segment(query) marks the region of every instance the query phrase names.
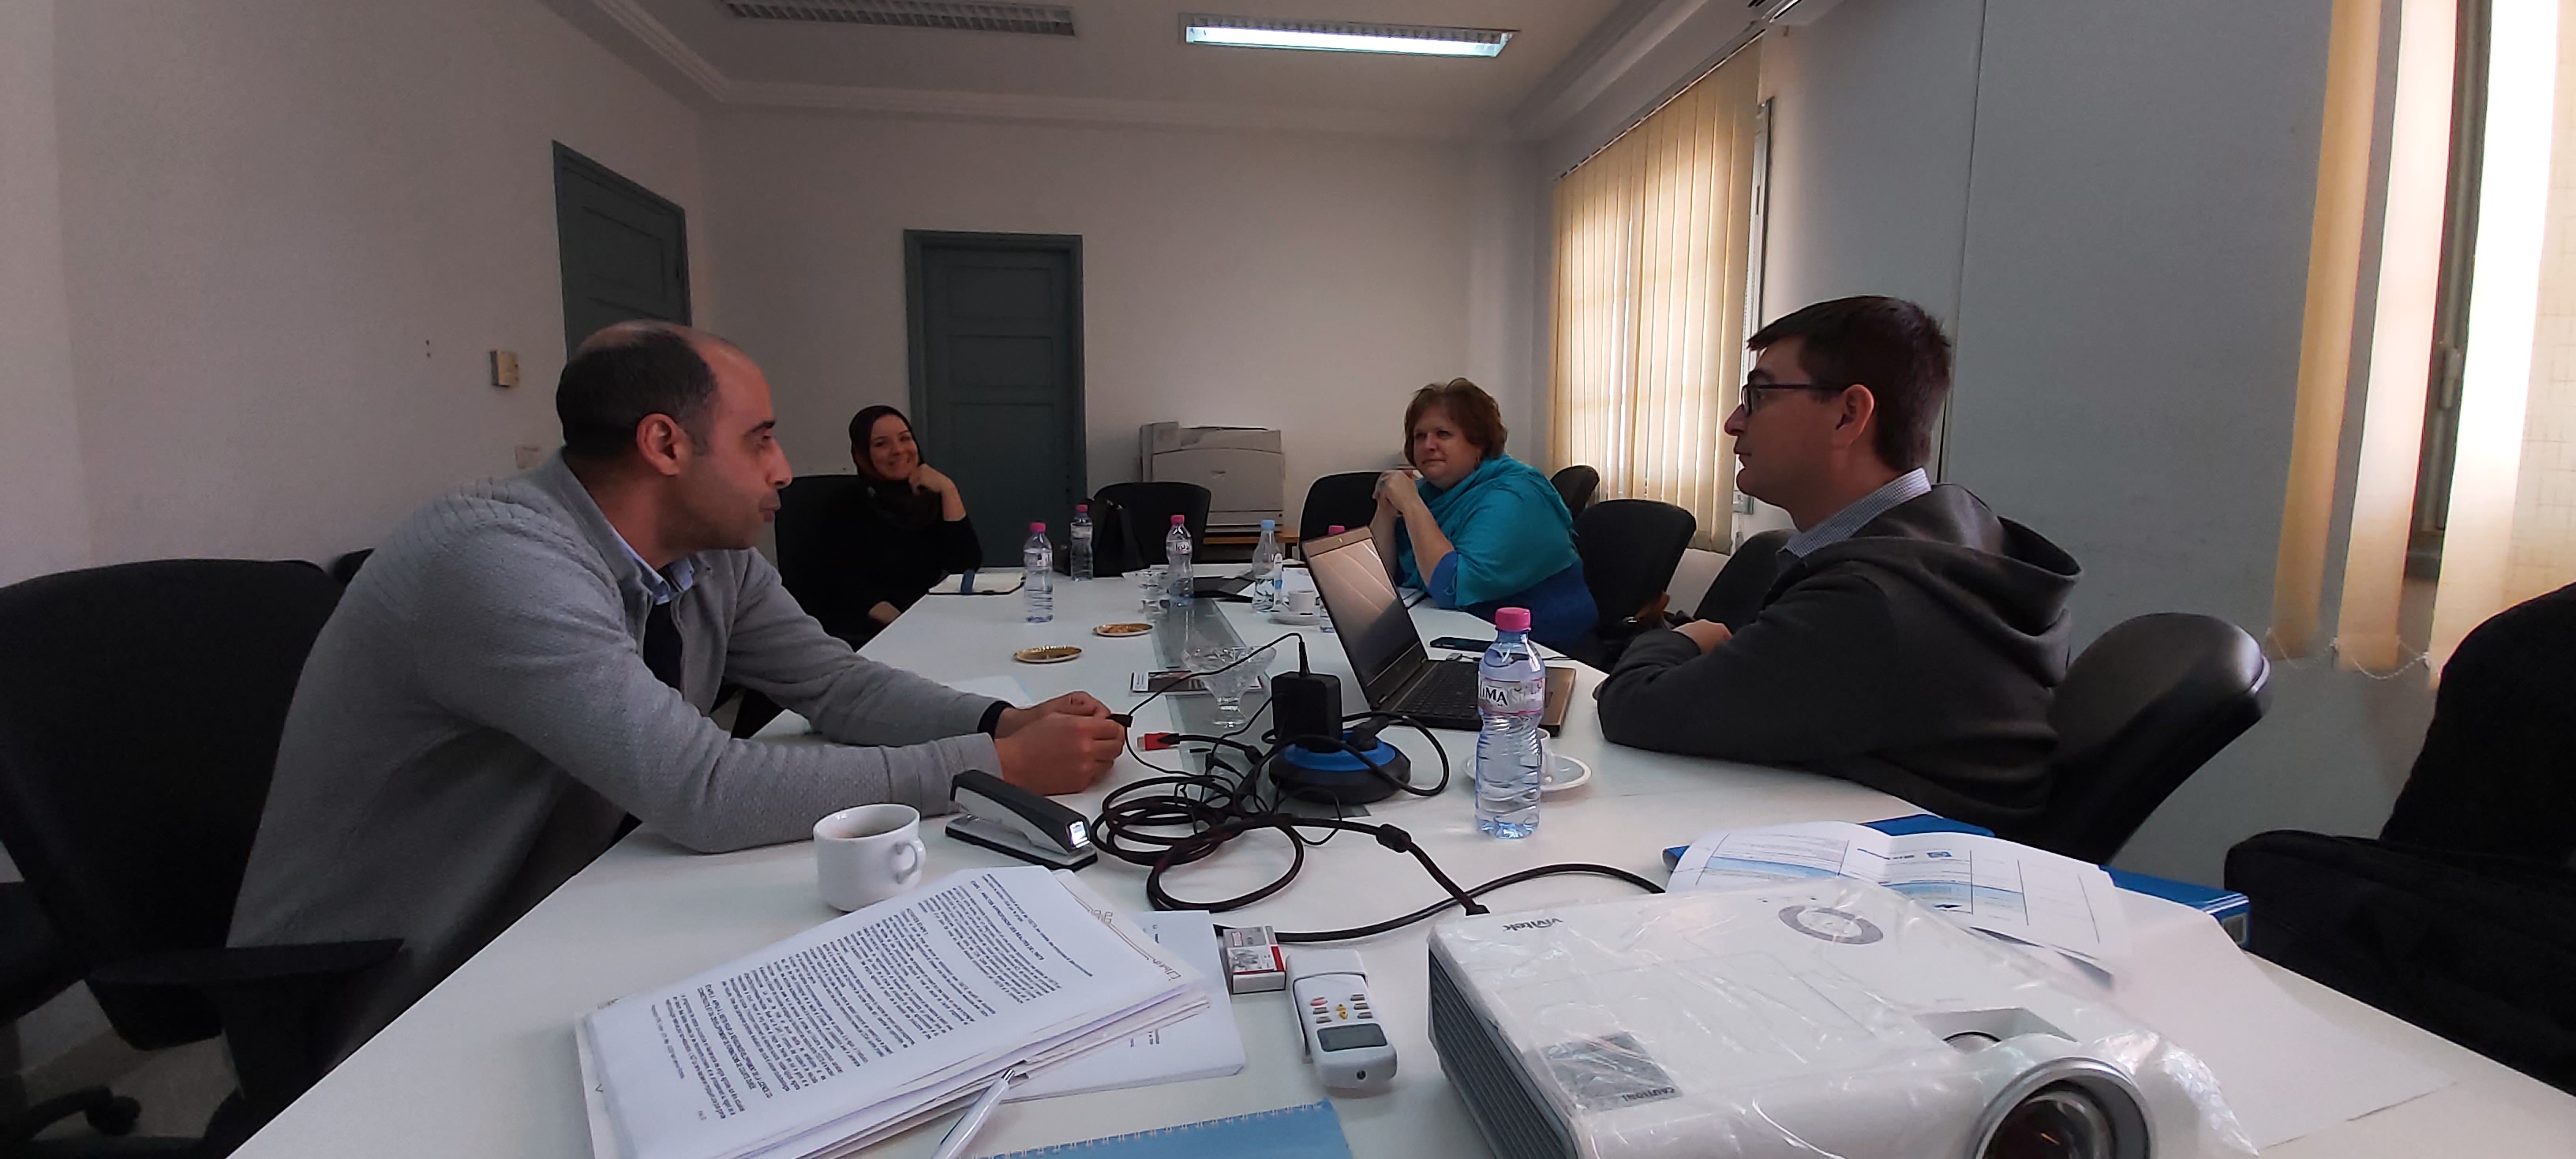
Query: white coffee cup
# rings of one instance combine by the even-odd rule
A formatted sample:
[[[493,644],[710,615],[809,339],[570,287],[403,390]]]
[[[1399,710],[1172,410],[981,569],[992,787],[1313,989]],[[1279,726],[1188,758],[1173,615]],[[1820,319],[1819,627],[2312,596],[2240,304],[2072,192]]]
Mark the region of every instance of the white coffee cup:
[[[1291,616],[1304,617],[1316,615],[1320,609],[1320,596],[1317,590],[1310,588],[1287,589],[1283,594],[1286,610]]]
[[[845,809],[822,818],[813,828],[819,891],[826,902],[843,911],[854,911],[904,892],[920,882],[927,854],[920,836],[920,813],[912,807],[899,804],[878,804]]]

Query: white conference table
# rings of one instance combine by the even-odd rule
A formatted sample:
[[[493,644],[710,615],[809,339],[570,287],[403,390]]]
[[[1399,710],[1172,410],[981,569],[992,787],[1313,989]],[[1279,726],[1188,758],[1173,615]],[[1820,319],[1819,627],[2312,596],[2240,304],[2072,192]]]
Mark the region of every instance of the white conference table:
[[[817,896],[809,842],[706,857],[687,853],[646,829],[631,835],[520,920],[326,1078],[238,1152],[244,1157],[589,1156],[591,1149],[574,1057],[572,1022],[584,1012],[622,996],[682,979],[838,915]],[[1465,773],[1473,733],[1438,733],[1460,775],[1446,794],[1373,805],[1374,818],[1405,827],[1463,885],[1552,861],[1602,862],[1661,881],[1660,851],[1711,829],[1800,820],[1870,820],[1918,811],[1896,798],[1827,777],[1665,756],[1606,744],[1588,707],[1600,674],[1584,671],[1579,703],[1554,747],[1593,766],[1592,782],[1546,799],[1538,834],[1519,842],[1477,833]],[[2272,1148],[2271,1156],[2576,1155],[2576,1099],[2267,963],[2257,964],[2296,999],[2329,1020],[2455,1078],[2443,1090]],[[951,682],[1011,674],[1039,699],[1083,688],[1122,708],[1131,673],[1153,666],[1150,638],[1094,638],[1092,625],[1137,618],[1137,587],[1124,579],[1059,585],[1053,625],[1025,624],[1018,597],[929,597],[870,646],[869,655]],[[1249,1061],[1235,1076],[1003,1106],[971,1152],[984,1155],[1305,1103],[1324,1096],[1300,1053],[1281,994],[1234,997]],[[1402,1067],[1391,1093],[1335,1102],[1355,1157],[1483,1155],[1482,1140],[1442,1073],[1427,1034],[1426,922],[1360,943]],[[1412,859],[1350,833],[1309,854],[1301,879],[1271,898],[1218,920],[1296,930],[1339,928],[1395,917],[1443,896]],[[1287,864],[1285,838],[1253,835],[1166,879],[1182,899],[1231,896],[1268,880]],[[1634,895],[1634,887],[1600,877],[1553,877],[1508,888],[1484,899],[1496,912]],[[931,874],[1016,862],[949,838],[925,822]],[[1106,857],[1082,875],[1104,895],[1145,909],[1142,869]],[[1304,628],[1315,669],[1341,675],[1351,711],[1363,706],[1335,637]],[[870,1151],[886,1157],[929,1156],[946,1124],[944,1118]],[[1011,652],[1045,642],[1082,645],[1083,657],[1057,666],[1017,665]],[[1491,635],[1468,616],[1417,608],[1421,634]],[[1113,786],[1153,774],[1125,756],[1098,790],[1067,801],[1088,815]],[[1282,631],[1238,605],[1227,610],[1247,644],[1261,644]],[[1389,730],[1427,776],[1438,763],[1420,737]],[[1137,717],[1139,731],[1167,728],[1166,698]]]

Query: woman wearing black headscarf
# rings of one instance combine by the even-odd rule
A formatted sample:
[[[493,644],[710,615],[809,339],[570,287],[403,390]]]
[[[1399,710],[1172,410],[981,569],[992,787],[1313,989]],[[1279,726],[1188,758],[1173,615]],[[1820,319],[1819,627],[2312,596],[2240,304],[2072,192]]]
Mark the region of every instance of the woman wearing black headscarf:
[[[842,593],[844,606],[865,612],[858,622],[825,626],[857,643],[871,637],[917,601],[940,577],[981,566],[982,557],[976,534],[955,482],[921,460],[910,423],[901,412],[891,406],[872,406],[859,412],[851,422],[852,456],[864,489],[849,506],[843,523],[850,590]]]

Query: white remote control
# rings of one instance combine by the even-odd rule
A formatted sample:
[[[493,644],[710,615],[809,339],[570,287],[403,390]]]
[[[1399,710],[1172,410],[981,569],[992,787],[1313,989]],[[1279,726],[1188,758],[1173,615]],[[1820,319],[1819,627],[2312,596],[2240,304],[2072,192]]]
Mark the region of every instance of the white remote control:
[[[1359,952],[1350,950],[1294,950],[1288,956],[1291,993],[1305,1051],[1326,1090],[1337,1095],[1370,1095],[1387,1091],[1397,1070],[1396,1053],[1368,994],[1366,968]]]

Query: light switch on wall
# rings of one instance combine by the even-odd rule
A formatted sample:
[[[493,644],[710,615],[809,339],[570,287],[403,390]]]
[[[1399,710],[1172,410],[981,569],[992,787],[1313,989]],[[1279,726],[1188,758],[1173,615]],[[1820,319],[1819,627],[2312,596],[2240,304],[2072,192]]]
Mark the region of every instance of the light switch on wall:
[[[513,351],[493,350],[491,354],[491,385],[501,388],[512,388],[519,385],[519,369],[518,356]]]

